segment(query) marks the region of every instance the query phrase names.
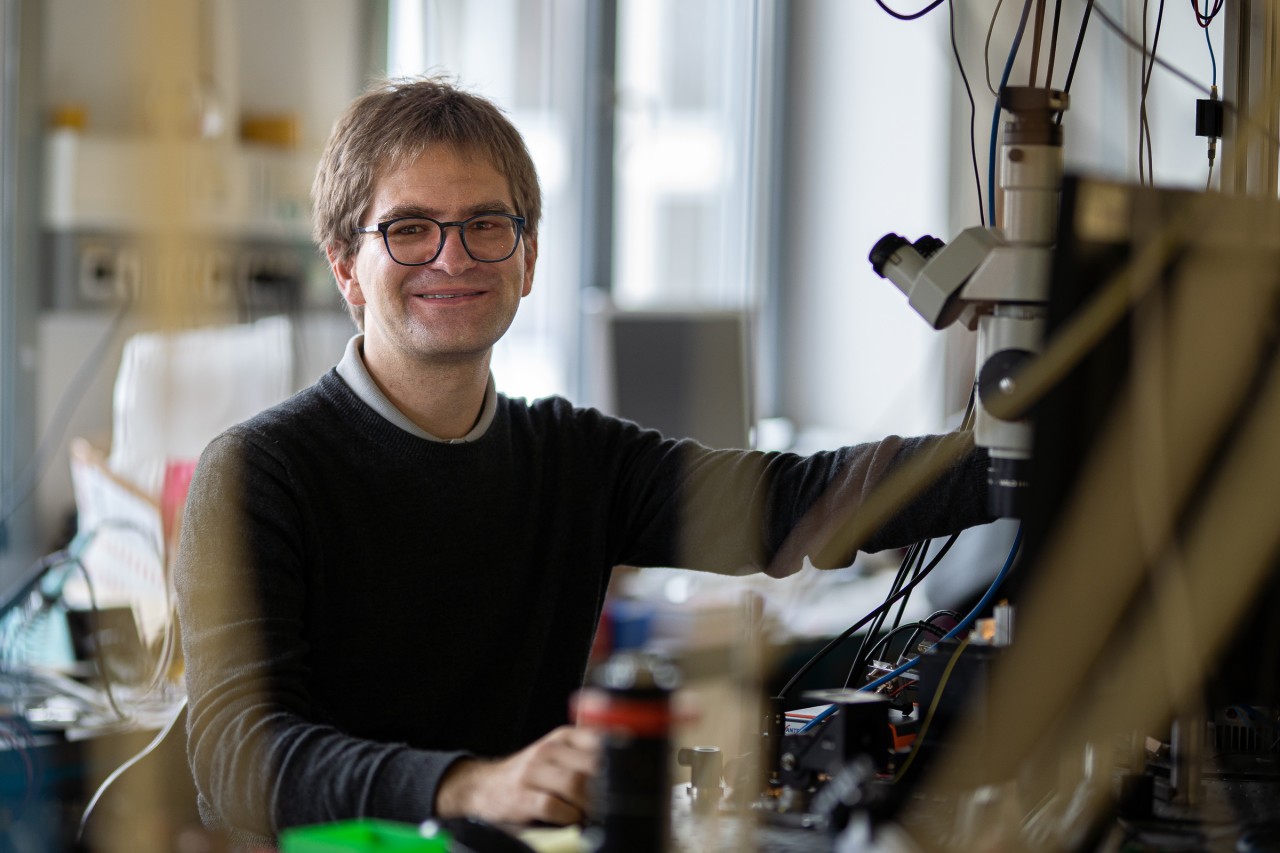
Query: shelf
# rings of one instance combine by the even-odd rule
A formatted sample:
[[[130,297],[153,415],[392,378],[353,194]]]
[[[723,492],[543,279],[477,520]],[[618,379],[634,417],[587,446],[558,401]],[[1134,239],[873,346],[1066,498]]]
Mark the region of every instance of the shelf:
[[[47,137],[43,223],[48,230],[144,233],[170,227],[216,237],[308,240],[310,232],[310,186],[317,156],[300,151],[198,140],[169,145],[151,139],[85,134],[60,129]]]

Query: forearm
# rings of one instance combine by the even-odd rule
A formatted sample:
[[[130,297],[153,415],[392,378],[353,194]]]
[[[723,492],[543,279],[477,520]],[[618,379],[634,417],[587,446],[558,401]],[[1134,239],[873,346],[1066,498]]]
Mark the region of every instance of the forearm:
[[[663,455],[649,463],[659,474],[649,491],[669,496],[637,503],[654,507],[634,527],[660,533],[639,540],[643,545],[621,562],[638,565],[670,565],[733,574],[763,571],[778,578],[799,571],[806,558],[821,552],[832,560],[824,566],[847,565],[859,550],[876,551],[954,532],[989,520],[985,507],[985,454],[974,449],[969,434],[913,438],[889,437],[882,441],[807,456],[708,450],[685,444],[678,454],[660,446]],[[903,469],[924,463],[934,468],[919,491],[892,496],[894,482]],[[853,521],[867,531],[854,537],[844,536]],[[834,556],[828,553],[834,541],[840,543]],[[664,538],[661,531],[678,531],[674,537]]]
[[[986,507],[986,452],[975,448],[970,433],[955,433],[907,439],[894,437],[853,449],[839,474],[787,536],[769,571],[778,576],[796,570],[806,556],[820,568],[837,568],[851,564],[858,551],[874,552],[954,533],[991,520]]]
[[[314,724],[294,714],[264,706],[242,711],[207,709],[208,703],[195,703],[192,712],[189,752],[198,790],[225,825],[271,837],[290,826],[368,817],[417,822],[431,816],[437,782],[456,755],[423,751],[351,737],[327,726]]]

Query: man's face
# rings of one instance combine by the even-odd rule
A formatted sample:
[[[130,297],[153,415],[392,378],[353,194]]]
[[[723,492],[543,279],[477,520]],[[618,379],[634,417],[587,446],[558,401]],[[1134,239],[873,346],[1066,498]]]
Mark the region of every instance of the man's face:
[[[357,235],[358,249],[348,261],[329,256],[341,290],[350,303],[364,306],[365,360],[381,364],[441,364],[487,358],[492,346],[510,326],[522,297],[530,293],[536,257],[536,242],[525,234],[512,257],[492,264],[473,260],[464,249],[457,228],[447,228],[444,246],[432,262],[419,266],[402,266],[391,259],[379,233]],[[460,221],[481,212],[516,213],[507,181],[482,155],[472,155],[438,144],[427,149],[420,157],[399,167],[383,170],[361,224],[370,225],[405,216],[426,216],[443,222]]]

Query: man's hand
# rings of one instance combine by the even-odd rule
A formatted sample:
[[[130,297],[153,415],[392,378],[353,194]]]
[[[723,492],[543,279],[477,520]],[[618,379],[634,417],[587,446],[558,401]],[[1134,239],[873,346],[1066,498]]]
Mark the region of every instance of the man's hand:
[[[452,765],[441,781],[436,800],[436,813],[441,817],[470,816],[497,823],[527,824],[536,822],[565,825],[582,821],[587,808],[588,784],[596,771],[600,748],[599,736],[595,731],[562,725],[521,751],[501,760],[462,760]]]

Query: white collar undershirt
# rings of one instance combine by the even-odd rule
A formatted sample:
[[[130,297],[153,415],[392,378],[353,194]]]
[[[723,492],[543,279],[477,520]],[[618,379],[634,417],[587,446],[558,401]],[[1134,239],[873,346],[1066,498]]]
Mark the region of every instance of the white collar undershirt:
[[[485,434],[496,414],[496,388],[492,371],[488,377],[481,413],[474,427],[462,438],[444,439],[429,433],[422,429],[392,403],[382,392],[369,374],[362,355],[363,333],[358,333],[349,340],[343,357],[336,367],[337,373],[360,399],[381,416],[399,428],[420,438],[443,443],[461,443],[475,441]]]

